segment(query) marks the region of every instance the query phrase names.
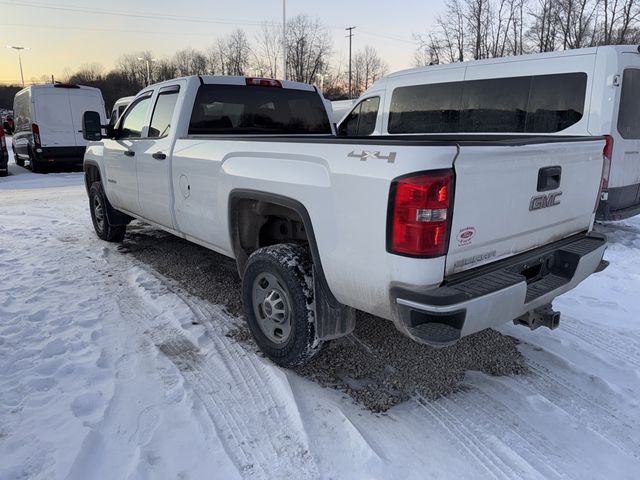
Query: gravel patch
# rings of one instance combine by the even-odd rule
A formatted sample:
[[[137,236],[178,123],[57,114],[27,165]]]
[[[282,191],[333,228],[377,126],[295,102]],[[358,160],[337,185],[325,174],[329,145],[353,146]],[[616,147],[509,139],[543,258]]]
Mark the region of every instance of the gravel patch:
[[[358,311],[355,332],[330,343],[305,365],[294,369],[297,373],[323,386],[343,391],[364,407],[373,412],[383,412],[417,394],[431,400],[463,389],[464,371],[475,370],[494,376],[523,374],[527,372],[525,360],[517,348],[518,340],[490,329],[462,339],[452,346],[444,348],[432,348],[413,341],[396,330],[393,323]],[[209,250],[134,221],[128,229],[128,233],[120,250],[151,266],[160,273],[176,281],[188,292],[224,307],[234,316],[242,316],[241,282],[237,272],[235,261]],[[248,329],[243,324],[229,332],[228,336],[252,349],[257,350]]]

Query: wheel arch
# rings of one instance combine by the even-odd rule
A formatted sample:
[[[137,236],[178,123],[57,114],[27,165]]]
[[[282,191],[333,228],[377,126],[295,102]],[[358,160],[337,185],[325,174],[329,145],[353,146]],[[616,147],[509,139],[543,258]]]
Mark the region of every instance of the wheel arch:
[[[228,204],[228,224],[231,243],[238,266],[238,270],[241,277],[250,252],[246,251],[241,242],[240,220],[239,215],[241,208],[242,202],[261,202],[285,208],[297,214],[303,224],[313,264],[314,290],[315,294],[317,331],[319,339],[326,340],[339,337],[351,332],[355,326],[355,309],[339,303],[329,286],[322,266],[322,262],[311,218],[305,206],[300,202],[292,198],[268,192],[244,189],[235,189],[230,192]]]

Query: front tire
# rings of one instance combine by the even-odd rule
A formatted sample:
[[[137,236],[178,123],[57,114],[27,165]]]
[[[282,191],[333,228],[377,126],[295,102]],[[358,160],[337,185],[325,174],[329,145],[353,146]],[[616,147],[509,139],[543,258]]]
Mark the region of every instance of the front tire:
[[[297,244],[279,244],[258,249],[250,256],[245,269],[242,281],[244,312],[249,327],[260,350],[275,363],[285,368],[303,364],[319,351],[323,342],[317,340],[315,332],[315,313],[313,309],[313,296],[312,263],[306,250]]]
[[[121,242],[125,236],[126,230],[126,225],[113,225],[109,222],[109,218],[107,214],[107,200],[101,182],[94,182],[91,186],[89,192],[89,206],[94,229],[98,237],[103,240],[111,242]]]

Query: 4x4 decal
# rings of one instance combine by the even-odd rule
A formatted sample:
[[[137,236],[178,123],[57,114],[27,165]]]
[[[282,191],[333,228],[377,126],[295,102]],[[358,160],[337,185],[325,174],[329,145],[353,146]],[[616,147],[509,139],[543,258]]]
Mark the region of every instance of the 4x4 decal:
[[[361,161],[365,161],[368,159],[376,159],[387,160],[387,163],[394,163],[396,158],[396,152],[391,152],[387,155],[381,155],[381,151],[366,151],[364,150],[360,153],[355,153],[355,151],[351,151],[347,156],[347,157],[360,159]]]

